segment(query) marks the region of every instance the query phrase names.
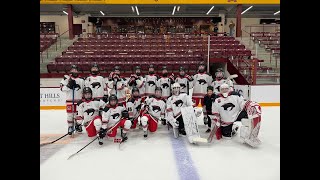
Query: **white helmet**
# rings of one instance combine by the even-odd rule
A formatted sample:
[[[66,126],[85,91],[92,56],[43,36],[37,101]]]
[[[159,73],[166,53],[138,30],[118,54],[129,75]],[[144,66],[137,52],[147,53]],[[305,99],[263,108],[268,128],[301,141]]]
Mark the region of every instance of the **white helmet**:
[[[230,89],[228,84],[225,83],[220,86],[220,90],[221,94],[225,97],[227,97],[229,93],[229,89]]]
[[[171,86],[172,90],[172,94],[177,95],[181,94],[180,93],[180,84],[179,83],[175,83]]]

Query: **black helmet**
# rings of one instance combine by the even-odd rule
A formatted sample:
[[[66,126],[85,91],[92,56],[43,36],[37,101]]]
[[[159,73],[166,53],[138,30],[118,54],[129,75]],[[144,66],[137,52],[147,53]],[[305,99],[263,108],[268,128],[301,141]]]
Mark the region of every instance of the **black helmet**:
[[[154,68],[154,66],[155,65],[151,64],[150,63],[149,68]]]
[[[139,91],[140,90],[136,87],[133,87],[131,92],[132,94],[137,91],[138,93]]]
[[[138,70],[136,69],[141,69],[141,67],[139,66],[135,66],[135,68],[133,69]]]
[[[163,65],[162,70],[167,69],[167,66],[164,66]]]
[[[114,70],[119,70],[120,72],[120,66],[116,66],[115,65]]]
[[[182,66],[180,66],[179,69],[179,71],[185,71],[185,68]]]
[[[219,68],[215,71],[218,72],[223,72],[223,69],[221,68]]]
[[[78,70],[78,66],[73,64],[72,66],[71,64],[71,69],[69,70],[74,69]]]
[[[92,95],[92,91],[90,87],[85,87],[83,90],[83,94],[87,93],[91,93]]]
[[[117,104],[118,102],[118,100],[116,95],[112,94],[111,96],[110,94],[109,101],[110,103],[112,100],[116,100]]]
[[[77,65],[71,65],[71,67],[70,72],[72,69],[76,69],[78,72],[78,68]],[[72,76],[75,78],[78,77],[78,73],[74,72],[72,72],[71,75]]]
[[[198,67],[201,66],[205,66],[206,69],[206,63],[202,61],[201,61],[198,66]]]
[[[129,118],[129,114],[127,110],[124,110],[124,112],[123,110],[121,114],[122,118]]]

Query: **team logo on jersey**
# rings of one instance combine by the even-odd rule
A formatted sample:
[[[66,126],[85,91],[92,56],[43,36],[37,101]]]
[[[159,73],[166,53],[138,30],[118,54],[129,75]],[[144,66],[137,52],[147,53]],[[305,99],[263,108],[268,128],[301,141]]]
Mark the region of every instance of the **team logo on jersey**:
[[[162,88],[166,89],[170,87],[169,86],[168,83],[163,83],[162,86]]]
[[[161,108],[158,106],[152,106],[152,112],[153,110],[156,114],[157,113],[161,111]]]
[[[97,85],[99,89],[101,86],[100,82],[94,82],[90,85],[94,88],[95,88]]]
[[[220,90],[220,86],[217,86],[216,88],[219,92]]]
[[[85,112],[89,115],[91,113],[93,113],[89,116],[92,116],[94,114],[95,110],[91,108],[84,111]]]
[[[110,116],[114,117],[112,118],[115,119],[116,119],[120,117],[120,114],[118,113],[116,113]]]
[[[138,112],[141,108],[141,104],[140,104],[135,108]]]
[[[183,101],[182,100],[178,100],[173,103],[178,107],[181,107],[183,105]]]
[[[82,89],[81,88],[79,84],[75,84],[75,90],[79,91],[78,90]],[[77,88],[78,88],[79,89],[77,89]]]
[[[200,79],[198,80],[199,84],[203,85],[207,83],[204,79]]]
[[[226,103],[226,104],[224,104],[221,107],[223,107],[225,111],[226,110],[227,112],[228,108],[230,108],[229,111],[231,111],[235,106],[234,104],[231,103]],[[231,107],[231,108],[230,107]]]
[[[180,83],[180,85],[181,89],[187,88],[186,87],[186,85],[184,83]]]
[[[149,81],[147,82],[149,86],[155,86],[156,85],[154,81]]]

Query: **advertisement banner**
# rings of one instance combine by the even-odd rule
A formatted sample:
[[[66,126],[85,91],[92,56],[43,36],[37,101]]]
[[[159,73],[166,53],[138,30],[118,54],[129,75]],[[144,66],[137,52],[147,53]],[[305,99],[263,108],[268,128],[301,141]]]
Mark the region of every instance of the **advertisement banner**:
[[[249,87],[251,86],[247,85],[234,85],[234,91],[237,92],[242,95],[244,99],[249,100],[250,100],[249,91]]]
[[[60,88],[40,88],[40,106],[65,106],[66,97],[64,92],[61,92]]]

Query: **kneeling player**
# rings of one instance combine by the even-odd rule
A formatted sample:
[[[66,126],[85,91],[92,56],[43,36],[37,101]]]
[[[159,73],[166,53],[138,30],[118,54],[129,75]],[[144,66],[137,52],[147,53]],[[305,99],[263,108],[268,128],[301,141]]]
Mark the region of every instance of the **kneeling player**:
[[[115,137],[117,133],[117,128],[120,127],[122,128],[123,132],[121,133],[122,141],[126,141],[128,139],[127,137],[127,133],[132,125],[131,121],[126,118],[122,118],[123,111],[127,111],[123,104],[118,104],[118,100],[116,96],[112,94],[109,98],[109,103],[104,109],[102,113],[102,126],[100,130],[99,135],[100,139],[99,140],[102,145],[101,140],[107,135],[110,137]]]
[[[233,123],[236,121],[242,121],[242,126],[240,130],[240,138],[246,143],[253,147],[257,147],[261,143],[258,137],[260,127],[261,115],[261,108],[259,104],[253,101],[245,100],[236,93],[232,91],[231,92],[228,84],[222,84],[220,87],[220,93],[213,103],[212,108],[213,119],[212,122],[213,129],[210,135],[212,139],[213,135],[218,135],[219,129],[221,130],[222,136],[224,138],[230,138],[236,134],[238,127]]]
[[[163,125],[167,124],[166,123],[166,120],[164,119],[165,111],[166,104],[164,99],[160,96],[162,96],[162,89],[159,87],[158,86],[155,90],[155,96],[151,96],[146,99],[144,109],[146,110],[142,113],[141,122],[143,128],[144,134],[145,139],[148,135],[148,130],[151,132],[155,132],[157,129],[158,125],[158,121],[161,120]]]
[[[77,131],[82,131],[81,125],[82,123],[86,130],[89,137],[91,137],[96,136],[98,132],[99,132],[102,124],[101,123],[101,117],[99,114],[99,110],[103,109],[105,105],[105,103],[102,99],[92,98],[92,92],[91,88],[87,87],[86,86],[83,90],[83,94],[84,98],[78,102],[78,113],[76,119],[76,125],[75,127]]]

